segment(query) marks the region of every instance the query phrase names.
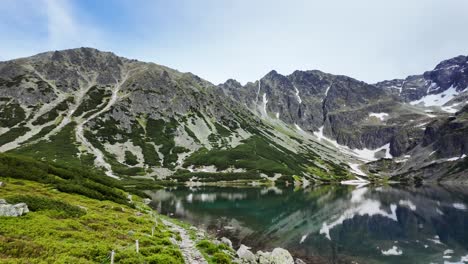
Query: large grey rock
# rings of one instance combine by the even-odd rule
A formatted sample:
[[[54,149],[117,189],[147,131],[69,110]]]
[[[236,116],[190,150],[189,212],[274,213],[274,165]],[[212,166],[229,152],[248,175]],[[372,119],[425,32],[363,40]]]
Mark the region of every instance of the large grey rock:
[[[259,251],[256,254],[257,258],[257,262],[260,264],[270,264],[272,263],[271,258],[271,252],[267,252]]]
[[[233,246],[231,240],[225,237],[223,237],[220,239],[222,243],[230,247],[231,249]]]
[[[271,256],[271,263],[278,264],[294,264],[294,262],[293,258],[289,252],[289,251],[286,250],[281,248],[276,248],[272,251]]]
[[[250,248],[242,244],[239,248],[236,253],[242,263],[257,263],[257,258],[255,254],[250,251]]]
[[[24,203],[19,203],[14,205],[10,204],[7,203],[4,199],[0,199],[0,216],[12,217],[16,217],[20,216],[29,212],[29,210],[26,204]]]

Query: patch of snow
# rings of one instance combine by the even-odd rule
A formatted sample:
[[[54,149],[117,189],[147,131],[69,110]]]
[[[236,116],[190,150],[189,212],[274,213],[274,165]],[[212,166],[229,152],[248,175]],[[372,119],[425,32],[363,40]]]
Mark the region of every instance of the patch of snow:
[[[449,255],[454,253],[455,252],[451,249],[448,249],[444,251],[443,254],[444,255]]]
[[[301,237],[300,244],[302,244],[305,240],[307,238],[308,234],[304,235]]]
[[[342,224],[345,220],[354,218],[354,216],[358,215],[362,216],[366,215],[370,216],[379,215],[397,221],[397,217],[396,212],[397,207],[394,203],[390,205],[390,209],[391,213],[386,212],[385,210],[381,209],[381,202],[377,200],[366,199],[354,206],[346,210],[334,221],[328,224],[324,222],[319,232],[320,234],[324,234],[330,241],[331,239],[330,234],[330,230],[337,226]]]
[[[356,155],[356,156],[362,160],[367,161],[374,161],[378,159],[375,157],[376,153],[382,151],[382,150],[386,150],[384,158],[388,158],[390,159],[394,157],[390,154],[390,143],[387,143],[381,147],[374,150],[366,149],[368,148],[360,149],[352,149],[352,150]]]
[[[460,210],[467,210],[467,206],[465,204],[461,203],[453,203],[453,207]]]
[[[384,255],[389,256],[389,255],[398,256],[403,254],[403,251],[399,249],[398,248],[397,246],[393,246],[393,247],[385,251],[383,250],[380,252]]]
[[[455,113],[459,110],[453,107],[456,107],[462,103],[455,103],[453,104],[449,106],[442,106],[441,109],[446,112],[451,113]]]
[[[416,205],[409,200],[400,200],[399,203],[399,205],[408,207],[410,210],[415,211],[416,211]]]
[[[280,113],[278,111],[276,114],[276,118],[279,119],[280,117]]]
[[[302,132],[303,131],[302,128],[301,128],[296,124],[294,124],[295,128],[300,131]]]
[[[258,100],[261,87],[261,80],[259,80],[258,85],[258,89],[256,94],[255,105],[256,107],[258,104]]]
[[[356,188],[356,189],[352,191],[351,196],[351,202],[354,203],[358,203],[363,201],[364,199],[364,197],[365,193],[369,190],[365,187],[361,188]]]
[[[267,118],[268,117],[267,110],[267,105],[268,101],[266,93],[264,93],[262,97],[263,101],[262,99],[261,113],[263,118]]]
[[[350,166],[351,170],[351,172],[355,173],[355,174],[363,176],[367,176],[367,174],[366,174],[359,168],[360,164],[351,163],[347,164]]]
[[[295,85],[294,87],[295,91],[295,95],[299,104],[303,103],[302,102],[302,100],[299,94],[299,91]]]
[[[331,83],[326,89],[325,92],[323,99],[322,97],[322,103],[324,101],[327,96],[330,89],[332,85]]]
[[[388,113],[383,113],[384,112],[380,113],[369,113],[369,117],[375,117],[381,120],[382,121],[383,121],[389,116]]]
[[[418,100],[412,101],[409,103],[412,105],[416,105],[421,104],[426,107],[433,106],[442,106],[454,98],[458,93],[455,87],[451,86],[450,88],[443,92],[438,94],[430,94],[428,93],[435,90],[432,86],[432,85],[428,87],[427,95]]]
[[[460,159],[464,159],[466,156],[466,154],[463,154],[462,156],[450,158],[446,159],[446,161],[455,161]]]
[[[436,244],[443,244],[440,240],[439,236],[437,235],[433,237],[435,238],[433,239],[426,239]]]

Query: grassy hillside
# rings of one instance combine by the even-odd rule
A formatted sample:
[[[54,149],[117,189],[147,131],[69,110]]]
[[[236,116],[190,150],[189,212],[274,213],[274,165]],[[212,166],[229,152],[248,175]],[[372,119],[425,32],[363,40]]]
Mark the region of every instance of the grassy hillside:
[[[0,263],[110,263],[110,253],[114,249],[116,263],[184,263],[182,253],[174,241],[180,240],[180,235],[176,232],[170,231],[162,222],[161,217],[143,203],[141,197],[133,195],[130,202],[127,198],[128,194],[117,181],[101,175],[97,172],[76,169],[49,164],[25,157],[0,154],[0,181],[6,184],[0,188],[0,198],[12,204],[25,202],[31,212],[19,217],[0,217]],[[218,252],[217,257],[206,255],[212,263],[230,263],[228,256]],[[139,240],[140,252],[136,253],[135,240]],[[229,262],[216,262],[217,258],[223,259]]]

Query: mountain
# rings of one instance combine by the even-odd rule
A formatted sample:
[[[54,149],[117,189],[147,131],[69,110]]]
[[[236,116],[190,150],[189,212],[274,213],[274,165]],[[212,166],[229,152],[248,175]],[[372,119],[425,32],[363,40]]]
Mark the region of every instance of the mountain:
[[[266,182],[272,180],[279,182],[341,181],[353,179],[355,175],[412,180],[416,179],[439,180],[443,178],[440,174],[428,176],[427,166],[437,163],[446,169],[457,163],[466,163],[468,133],[464,133],[467,122],[465,114],[468,91],[467,57],[461,56],[442,62],[433,70],[401,80],[393,80],[370,84],[345,76],[329,74],[319,71],[296,71],[286,76],[273,71],[256,81],[243,85],[232,79],[217,86],[191,73],[182,73],[164,66],[127,59],[111,53],[89,48],[49,52],[0,63],[0,151],[31,156],[39,159],[62,162],[67,164],[103,168],[107,175],[113,177],[199,182],[224,181],[249,182]],[[458,181],[464,177],[452,177]]]
[[[32,156],[36,158],[78,165],[102,167],[110,177],[127,176],[164,179],[169,176],[185,181],[192,178],[204,181],[228,179],[264,180],[269,177],[281,177],[281,181],[292,181],[292,175],[302,175],[309,178],[315,177],[326,181],[351,178],[345,156],[335,156],[331,150],[315,142],[311,136],[281,122],[267,122],[225,94],[220,88],[190,73],[182,73],[163,66],[126,59],[110,53],[88,48],[49,52],[34,56],[0,63],[0,82],[1,120],[0,151]]]

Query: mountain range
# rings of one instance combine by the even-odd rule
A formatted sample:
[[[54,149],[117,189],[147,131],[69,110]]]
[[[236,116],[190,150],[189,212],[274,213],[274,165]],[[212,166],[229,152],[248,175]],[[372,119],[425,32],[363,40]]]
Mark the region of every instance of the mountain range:
[[[283,75],[273,70],[258,80],[243,85],[232,78],[217,86],[191,73],[185,73],[160,65],[120,57],[112,53],[89,48],[79,48],[68,50],[47,52],[24,58],[0,62],[0,152],[29,156],[46,161],[90,167],[101,167],[109,177],[187,182],[195,184],[202,182],[241,182],[260,183],[268,181],[307,184],[314,182],[360,181],[379,179],[413,182],[468,182],[468,99],[468,56],[459,56],[441,62],[432,70],[402,79],[387,80],[373,84],[366,83],[347,76],[330,74],[316,70],[296,71],[289,75]]]

